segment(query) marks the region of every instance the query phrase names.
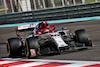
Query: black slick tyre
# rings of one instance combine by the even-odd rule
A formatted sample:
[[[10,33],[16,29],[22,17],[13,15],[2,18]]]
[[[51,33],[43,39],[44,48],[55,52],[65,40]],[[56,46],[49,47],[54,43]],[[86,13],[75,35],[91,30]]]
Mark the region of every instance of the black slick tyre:
[[[89,43],[92,42],[89,37],[87,33],[84,29],[79,29],[81,30],[76,30],[75,33],[75,41],[79,43],[84,43],[86,47],[87,46],[89,46],[93,45]]]
[[[12,57],[21,55],[20,50],[21,52],[20,48],[22,44],[21,45],[21,40],[18,38],[11,38],[7,40],[7,49],[9,57]]]

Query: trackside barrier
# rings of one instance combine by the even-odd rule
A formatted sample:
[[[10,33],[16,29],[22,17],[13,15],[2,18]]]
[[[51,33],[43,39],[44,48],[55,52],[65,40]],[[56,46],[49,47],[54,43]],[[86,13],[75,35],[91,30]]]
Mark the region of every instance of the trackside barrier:
[[[76,18],[85,17],[96,16],[100,16],[100,2],[96,2],[98,3],[83,4],[81,5],[69,6],[57,8],[47,9],[39,10],[31,11],[27,12],[17,13],[10,14],[0,15],[0,24],[8,24],[13,23],[16,24],[14,23],[25,22],[32,22],[30,21],[36,22],[34,21],[48,20],[46,21],[51,20],[63,19]]]
[[[97,17],[88,17],[80,18],[68,19],[56,20],[47,21],[47,23],[68,23],[80,21],[85,21],[92,20],[96,20],[100,19],[100,16],[95,16]],[[11,27],[16,26],[29,25],[34,24],[42,22],[40,21],[36,22],[27,22],[14,24],[10,24],[0,25],[0,29],[2,27]]]

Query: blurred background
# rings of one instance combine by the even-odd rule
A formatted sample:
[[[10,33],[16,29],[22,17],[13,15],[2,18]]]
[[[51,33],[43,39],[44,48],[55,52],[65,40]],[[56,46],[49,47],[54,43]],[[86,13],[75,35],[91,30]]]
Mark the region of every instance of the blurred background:
[[[61,7],[75,5],[84,4],[88,3],[99,2],[100,0],[0,0],[0,14],[5,14],[9,13],[22,12],[36,10],[44,9],[53,8]]]

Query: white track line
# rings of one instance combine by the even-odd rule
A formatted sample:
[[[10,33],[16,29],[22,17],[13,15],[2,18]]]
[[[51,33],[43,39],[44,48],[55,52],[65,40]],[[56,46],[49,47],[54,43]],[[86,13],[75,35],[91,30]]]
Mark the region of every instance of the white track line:
[[[56,62],[69,63],[93,63],[100,64],[100,61],[82,61],[70,60],[53,60],[41,59],[22,59],[22,61],[35,61],[48,62]]]
[[[79,67],[91,65],[95,65],[92,63],[87,63],[81,64],[75,63],[73,64],[60,66],[57,67]]]
[[[70,63],[96,63],[100,64],[100,61],[83,61],[71,60],[54,60],[42,59],[28,59],[16,58],[1,58],[1,60],[12,61],[35,61],[48,62],[61,62],[65,63],[63,62],[67,63],[65,62]]]
[[[10,61],[8,60],[13,61],[33,61],[46,62],[57,62],[70,63],[93,63],[100,64],[100,61],[82,61],[70,60],[54,60],[42,59],[28,59],[16,58],[0,58],[3,60]]]

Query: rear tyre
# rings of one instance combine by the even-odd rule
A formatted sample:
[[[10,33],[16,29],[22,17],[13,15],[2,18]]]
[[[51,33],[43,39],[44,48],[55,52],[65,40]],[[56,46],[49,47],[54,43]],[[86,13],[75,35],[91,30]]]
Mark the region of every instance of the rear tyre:
[[[31,58],[38,56],[37,55],[38,47],[38,43],[37,38],[32,37],[27,39],[26,38],[25,45],[25,51],[26,57]],[[33,50],[33,54],[32,52]]]
[[[21,40],[18,38],[11,38],[7,40],[7,49],[9,57],[20,56],[21,55],[20,51],[21,53],[21,49],[20,48],[22,44],[21,45]]]
[[[86,31],[83,29],[79,29],[81,30],[76,30],[75,33],[75,41],[79,43],[84,43],[86,47],[87,46],[92,46],[92,42],[89,38],[89,36],[88,36]]]

